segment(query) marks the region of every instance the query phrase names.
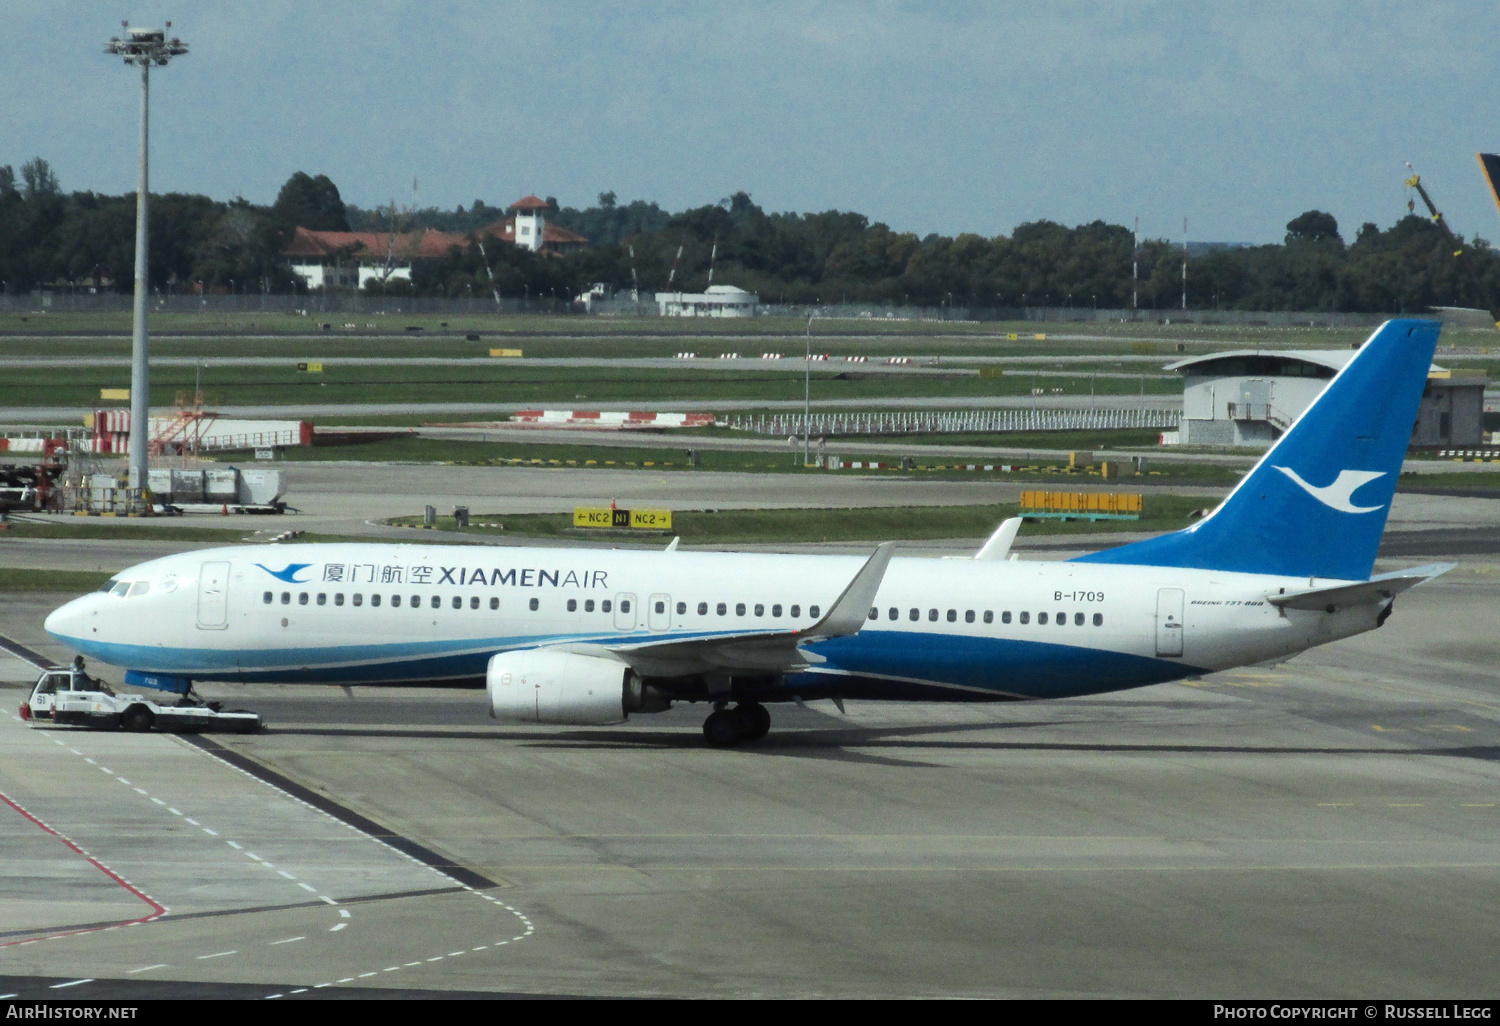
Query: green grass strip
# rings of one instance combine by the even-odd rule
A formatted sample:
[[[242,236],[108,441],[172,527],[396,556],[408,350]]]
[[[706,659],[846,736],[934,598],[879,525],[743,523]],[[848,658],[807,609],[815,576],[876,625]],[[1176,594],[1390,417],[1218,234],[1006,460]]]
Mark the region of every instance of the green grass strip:
[[[986,537],[1005,519],[1019,514],[1017,504],[964,506],[924,506],[845,509],[805,509],[687,511],[674,513],[672,530],[658,533],[663,539],[675,534],[688,544],[744,543],[790,543],[899,540],[923,541]],[[573,528],[571,514],[474,514],[467,530],[458,529],[452,517],[440,517],[434,530],[491,538],[514,536],[580,539],[638,538],[643,541],[653,536],[643,532],[613,532]],[[1143,517],[1137,521],[1041,520],[1023,524],[1022,536],[1174,530],[1189,524],[1191,512],[1213,502],[1190,496],[1147,496]],[[402,517],[387,522],[417,528],[421,517]]]
[[[45,522],[11,520],[0,531],[0,538],[69,539],[128,539],[209,542],[235,544],[246,540],[253,531],[179,525],[163,526],[158,520],[147,524],[137,519],[78,517]]]
[[[112,577],[112,573],[92,571],[67,571],[20,568],[0,568],[0,595],[24,592],[51,592],[80,594],[96,590]]]

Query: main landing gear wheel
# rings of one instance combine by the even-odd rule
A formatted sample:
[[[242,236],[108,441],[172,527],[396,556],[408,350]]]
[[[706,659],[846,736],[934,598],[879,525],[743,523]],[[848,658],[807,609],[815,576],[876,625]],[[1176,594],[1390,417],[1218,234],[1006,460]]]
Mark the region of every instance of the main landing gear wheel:
[[[726,709],[718,709],[709,715],[703,725],[704,736],[710,746],[721,748],[733,747],[742,739],[742,727],[737,714]]]
[[[742,742],[758,740],[766,736],[771,726],[770,714],[761,704],[752,702],[742,702],[732,710],[721,708],[710,714],[703,725],[705,738],[711,746],[725,748],[734,746]]]
[[[742,736],[743,740],[754,741],[764,738],[770,730],[771,718],[767,709],[759,703],[740,703],[735,710],[735,715],[741,720]]]

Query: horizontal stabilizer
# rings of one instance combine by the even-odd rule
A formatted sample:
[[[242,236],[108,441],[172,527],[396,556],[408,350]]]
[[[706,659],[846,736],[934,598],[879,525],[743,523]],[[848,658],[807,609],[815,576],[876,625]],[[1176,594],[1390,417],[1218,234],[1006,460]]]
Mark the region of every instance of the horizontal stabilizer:
[[[1333,611],[1340,608],[1371,604],[1389,599],[1404,591],[1433,579],[1453,568],[1456,564],[1433,564],[1377,576],[1368,581],[1354,584],[1310,589],[1266,596],[1268,602],[1282,608]]]

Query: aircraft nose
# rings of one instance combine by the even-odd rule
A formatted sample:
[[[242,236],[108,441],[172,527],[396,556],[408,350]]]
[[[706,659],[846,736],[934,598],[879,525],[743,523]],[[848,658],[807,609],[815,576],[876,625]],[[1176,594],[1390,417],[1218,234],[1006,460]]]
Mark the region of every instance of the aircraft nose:
[[[83,629],[82,621],[87,614],[86,608],[90,601],[89,597],[75,599],[52,611],[44,620],[44,629],[55,638],[64,639],[80,637]]]

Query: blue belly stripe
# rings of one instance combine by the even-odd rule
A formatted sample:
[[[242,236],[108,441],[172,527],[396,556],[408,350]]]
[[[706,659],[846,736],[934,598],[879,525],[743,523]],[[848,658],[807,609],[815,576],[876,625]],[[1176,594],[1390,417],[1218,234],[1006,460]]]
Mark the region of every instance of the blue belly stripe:
[[[837,692],[860,680],[896,698],[904,691],[930,698],[934,686],[958,700],[967,692],[976,700],[1003,698],[1057,698],[1105,692],[1175,680],[1205,672],[1200,668],[1174,661],[1051,642],[902,631],[885,631],[868,627],[856,635],[816,643],[806,649],[826,661],[807,672],[786,677],[786,687],[807,692]],[[90,658],[140,671],[181,675],[197,680],[255,683],[386,683],[483,678],[490,658],[498,652],[573,642],[619,644],[728,636],[725,632],[673,632],[626,635],[616,632],[607,634],[485,638],[295,649],[232,650],[125,645],[62,637],[58,639]]]

